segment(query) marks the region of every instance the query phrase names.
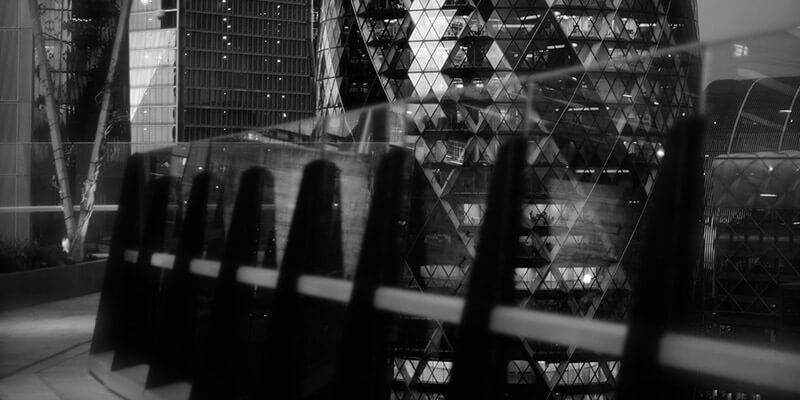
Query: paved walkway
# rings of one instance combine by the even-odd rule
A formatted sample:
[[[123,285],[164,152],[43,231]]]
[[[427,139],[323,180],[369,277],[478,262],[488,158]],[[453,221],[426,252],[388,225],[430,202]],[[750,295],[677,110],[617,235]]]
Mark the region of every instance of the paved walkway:
[[[93,329],[99,293],[71,299],[0,313],[0,400],[49,400],[53,399],[78,400],[117,400],[121,398],[107,390],[88,373],[87,364],[88,351]]]

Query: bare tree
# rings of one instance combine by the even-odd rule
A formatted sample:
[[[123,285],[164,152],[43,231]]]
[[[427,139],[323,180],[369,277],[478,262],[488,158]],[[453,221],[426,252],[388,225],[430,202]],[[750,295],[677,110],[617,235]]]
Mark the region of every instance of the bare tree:
[[[67,237],[63,246],[69,252],[73,260],[80,261],[84,259],[84,242],[93,210],[96,187],[102,163],[106,137],[115,121],[109,122],[109,112],[111,101],[111,86],[114,82],[119,57],[132,3],[131,0],[121,0],[121,6],[102,94],[99,117],[95,132],[87,177],[83,182],[79,218],[76,223],[65,160],[59,119],[55,101],[52,74],[45,49],[38,3],[37,0],[28,0],[32,20],[34,37],[39,65],[39,77],[45,89],[45,107],[54,159],[59,195],[64,216]]]
[[[101,167],[102,153],[106,137],[113,125],[108,123],[109,110],[111,101],[111,86],[114,82],[120,51],[132,4],[132,0],[122,0],[122,3],[115,33],[111,56],[104,85],[100,112],[94,138],[87,175],[83,183],[79,218],[75,232],[70,241],[70,252],[74,260],[82,260],[84,256],[84,244],[89,222],[93,213],[96,186]]]
[[[54,86],[42,31],[39,7],[37,0],[29,0],[28,3],[31,15],[34,40],[39,67],[38,76],[45,90],[45,109],[49,127],[49,133],[56,173],[57,186],[66,228],[67,238],[73,238],[77,230],[77,226],[74,216],[73,204],[70,191],[70,186],[65,161],[60,125],[59,116],[54,97]]]

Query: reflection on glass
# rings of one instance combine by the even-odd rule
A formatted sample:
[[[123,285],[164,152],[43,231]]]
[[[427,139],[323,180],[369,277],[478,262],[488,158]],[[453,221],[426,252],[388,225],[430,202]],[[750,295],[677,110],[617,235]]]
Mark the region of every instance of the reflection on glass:
[[[163,0],[133,1],[129,27],[129,69],[130,89],[129,95],[131,130],[131,142],[142,146],[133,146],[132,151],[141,151],[176,142],[177,124],[177,35],[175,3]]]
[[[705,299],[702,331],[707,334],[787,348],[798,337],[787,295],[800,278],[799,213],[800,140],[798,110],[800,85],[798,65],[764,52],[764,42],[757,38],[704,47],[667,48],[693,35],[693,15],[669,15],[661,2],[597,3],[597,9],[578,12],[560,2],[527,7],[500,2],[481,10],[470,1],[391,2],[363,0],[356,11],[336,2],[322,13],[318,108],[323,118],[274,125],[175,148],[173,158],[158,165],[182,180],[178,198],[185,198],[190,178],[202,171],[213,171],[219,203],[231,205],[239,174],[250,165],[265,165],[276,177],[268,231],[278,261],[285,245],[302,166],[316,158],[329,158],[341,168],[345,271],[351,275],[359,250],[376,161],[388,145],[406,148],[414,156],[416,190],[411,198],[403,287],[456,296],[464,295],[486,211],[485,199],[498,150],[509,135],[528,137],[524,191],[516,237],[521,251],[515,258],[514,302],[519,307],[568,314],[576,318],[627,321],[633,281],[653,255],[641,255],[641,233],[648,222],[646,212],[663,158],[671,151],[665,137],[677,120],[694,115],[702,102],[709,126],[706,146],[705,251],[698,277]],[[191,21],[193,45],[215,54],[211,57],[185,56],[193,68],[242,69],[250,72],[233,75],[218,70],[187,78],[192,86],[180,92],[192,106],[179,116],[192,124],[199,138],[215,132],[220,121],[235,127],[262,126],[262,121],[292,119],[284,105],[300,114],[309,99],[272,89],[302,87],[300,76],[257,75],[251,71],[274,72],[288,69],[289,58],[246,54],[230,58],[225,49],[248,49],[254,27],[241,17],[214,17],[214,25],[231,33],[204,36],[197,27],[210,21],[199,15]],[[139,2],[130,33],[132,142],[174,141],[178,118],[176,85],[177,43],[173,9],[158,0]],[[618,360],[559,345],[517,339],[518,348],[509,356],[508,381],[515,385],[541,384],[552,398],[611,398],[619,368]],[[452,368],[452,326],[409,318],[400,324],[402,346],[395,347],[393,396],[440,396]],[[726,382],[708,381],[703,388],[713,398],[734,391],[757,395],[758,388],[728,388]],[[782,38],[795,41],[777,46],[788,53],[797,50],[796,30]],[[220,231],[225,227],[231,209],[220,208]],[[706,97],[700,94],[700,76],[713,77],[705,85]],[[271,6],[255,10],[277,16],[281,11]],[[4,160],[0,172],[12,170],[11,160]],[[280,48],[278,39],[258,46]],[[706,64],[706,74],[699,73],[701,56]]]

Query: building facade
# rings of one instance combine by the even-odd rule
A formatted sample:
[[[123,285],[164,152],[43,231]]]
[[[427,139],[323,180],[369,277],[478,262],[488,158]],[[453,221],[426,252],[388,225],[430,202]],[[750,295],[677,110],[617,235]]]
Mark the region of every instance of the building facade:
[[[23,146],[31,141],[33,101],[33,70],[31,66],[33,55],[32,35],[29,15],[25,2],[16,0],[0,2],[0,50],[5,55],[0,60],[0,73],[5,78],[0,81],[0,161],[0,207],[12,207],[30,204],[30,165],[22,150]],[[2,213],[0,217],[0,237],[13,238],[29,236],[30,226],[30,218],[28,214]]]
[[[161,144],[205,139],[254,128],[278,124],[313,115],[313,72],[310,1],[293,0],[260,1],[224,0],[183,1],[179,0],[142,0],[134,2],[130,23],[130,95],[132,142]]]
[[[528,134],[531,140],[526,200],[520,223],[521,253],[515,262],[517,302],[520,306],[612,321],[625,321],[630,303],[630,282],[641,263],[638,234],[644,224],[643,213],[665,151],[664,138],[675,121],[690,111],[696,102],[695,55],[676,52],[647,57],[645,53],[697,39],[695,1],[479,0],[332,0],[321,8],[317,79],[317,113],[330,116],[371,104],[399,101],[405,106],[391,117],[403,126],[401,143],[413,150],[426,184],[418,197],[420,217],[411,222],[406,277],[407,287],[462,296],[484,213],[490,171],[501,143],[510,135]],[[509,395],[516,399],[537,394],[543,398],[596,399],[612,397],[619,361],[559,346],[522,341],[509,353]],[[392,398],[443,398],[451,366],[454,327],[434,321],[406,320],[402,343],[395,348]],[[385,139],[370,129],[375,112],[354,113],[325,135],[359,143]],[[569,67],[568,71],[548,79],[530,79],[532,74]],[[640,62],[613,63],[612,58],[645,56]]]
[[[133,0],[127,39],[124,43],[117,74],[113,88],[109,141],[96,195],[98,204],[115,204],[120,163],[126,155],[184,141],[197,140],[313,116],[313,76],[310,2],[298,1],[261,1],[227,0],[211,1]],[[74,199],[79,199],[99,111],[97,100],[103,84],[120,3],[101,0],[39,0],[40,14],[60,117]],[[3,83],[0,109],[2,113],[3,163],[0,170],[3,198],[0,206],[54,206],[59,201],[52,183],[53,171],[48,128],[43,105],[43,91],[35,75],[36,64],[27,0],[9,0],[2,3],[1,48],[3,54],[19,55],[6,58],[1,70],[8,79]],[[64,224],[56,210],[34,213],[2,212],[4,236],[26,241],[30,239],[45,243],[60,243]],[[93,225],[107,220],[102,212],[93,218]],[[104,228],[89,230],[103,237]]]
[[[99,113],[98,93],[102,91],[118,14],[118,3],[98,0],[40,0],[38,4],[48,62],[54,86],[54,99],[56,103],[73,199],[80,199],[82,179],[85,175]],[[2,144],[0,190],[4,196],[0,207],[52,206],[59,204],[58,193],[53,184],[54,170],[48,123],[44,109],[44,89],[37,76],[39,70],[28,0],[9,0],[0,5],[0,50],[5,56],[0,71],[5,77],[0,95]],[[98,205],[116,201],[118,170],[120,155],[129,154],[128,142],[127,124],[119,123],[126,118],[125,79],[113,87],[104,168],[96,195]],[[63,215],[57,210],[35,212],[6,209],[0,216],[3,221],[0,237],[21,242],[33,242],[43,246],[59,246],[64,230]],[[106,213],[99,213],[94,221],[95,226],[110,225],[111,220]],[[124,65],[127,59],[124,55],[119,63]],[[93,243],[98,236],[89,238]],[[101,228],[91,233],[105,231]]]
[[[800,339],[797,327],[797,286],[800,280],[800,200],[797,196],[800,182],[800,77],[784,77],[743,80],[723,80],[712,82],[707,88],[708,139],[705,151],[706,200],[704,220],[705,251],[702,275],[705,301],[703,318],[705,334],[777,348],[796,346]],[[708,391],[714,391],[721,399],[728,395],[739,396],[754,389],[732,385],[728,382],[708,382]],[[784,398],[779,395],[761,393],[767,398]]]

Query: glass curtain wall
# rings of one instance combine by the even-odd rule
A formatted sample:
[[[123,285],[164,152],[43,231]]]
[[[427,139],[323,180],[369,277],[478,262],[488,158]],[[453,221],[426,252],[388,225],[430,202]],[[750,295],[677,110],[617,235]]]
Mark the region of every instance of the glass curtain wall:
[[[239,131],[307,118],[313,115],[313,70],[310,2],[305,0],[254,1],[235,0],[200,0],[183,2],[180,6],[181,102],[180,141],[197,140],[229,134]]]
[[[25,205],[29,204],[30,197],[29,181],[27,177],[30,172],[29,160],[21,150],[21,144],[31,141],[31,121],[33,86],[33,76],[30,62],[33,58],[32,33],[28,21],[27,3],[23,0],[0,1],[0,51],[4,55],[0,60],[0,74],[3,78],[0,82],[0,207]],[[29,213],[0,213],[0,239],[25,238],[29,235]]]
[[[129,60],[131,141],[134,145],[132,151],[144,151],[177,141],[178,78],[177,74],[178,28],[177,0],[139,0],[133,2],[129,23]]]
[[[703,270],[705,307],[703,320],[707,335],[741,341],[765,343],[771,347],[784,348],[798,343],[796,316],[792,316],[792,302],[797,297],[790,290],[800,279],[800,251],[796,245],[800,226],[800,179],[800,78],[794,70],[776,75],[744,80],[722,79],[712,82],[707,89],[707,107],[709,136],[705,151],[706,201],[704,224],[705,248]],[[769,59],[758,53],[758,47],[743,43],[735,45],[732,52],[734,59],[747,58],[752,50],[760,58]],[[797,54],[797,45],[785,47],[786,54]]]
[[[501,144],[509,135],[531,134],[529,199],[521,214],[524,236],[523,253],[517,261],[517,301],[525,307],[614,321],[626,320],[630,301],[630,281],[635,275],[640,255],[637,243],[643,214],[664,153],[663,139],[677,118],[688,115],[697,101],[697,58],[691,53],[675,53],[629,62],[608,62],[612,59],[632,57],[697,39],[695,1],[473,0],[330,0],[321,12],[317,81],[319,115],[332,116],[370,104],[405,99],[405,131],[394,137],[413,149],[426,181],[424,214],[409,240],[407,287],[455,295],[463,295],[484,213],[489,174]],[[522,342],[509,366],[509,380],[536,392],[566,398],[603,398],[612,391],[619,363],[570,348]],[[453,328],[436,322],[407,320],[416,327],[396,354],[393,398],[441,395],[449,378]],[[370,112],[342,114],[342,123],[327,133],[347,142],[383,141],[365,120],[374,117]],[[534,85],[525,76],[561,68],[550,80],[544,74]]]

